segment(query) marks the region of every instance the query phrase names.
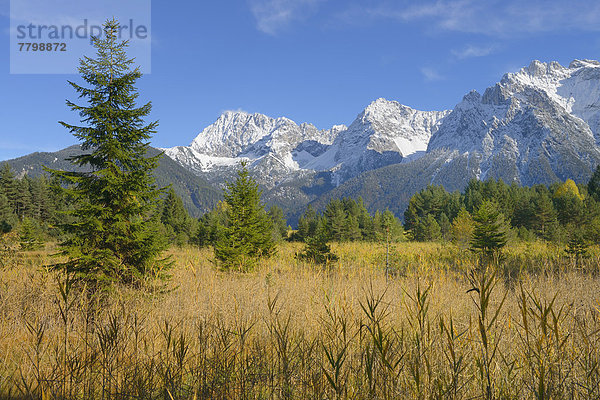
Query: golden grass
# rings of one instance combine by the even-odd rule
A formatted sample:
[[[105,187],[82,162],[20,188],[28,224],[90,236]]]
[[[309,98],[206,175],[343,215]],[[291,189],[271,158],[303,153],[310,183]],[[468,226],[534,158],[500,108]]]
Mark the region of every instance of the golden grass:
[[[69,399],[121,398],[134,399],[339,399],[452,398],[568,398],[583,399],[600,398],[600,280],[597,275],[599,256],[597,248],[581,265],[563,256],[562,249],[539,243],[510,247],[501,268],[485,271],[475,270],[472,257],[450,245],[409,243],[393,245],[390,274],[386,277],[384,247],[376,244],[333,244],[340,261],[326,269],[297,262],[293,254],[301,248],[296,244],[284,244],[274,258],[263,261],[253,273],[222,272],[211,265],[212,251],[189,248],[171,250],[175,261],[169,292],[157,296],[124,288],[116,289],[109,301],[98,304],[73,292],[60,295],[60,277],[41,268],[49,252],[28,253],[0,272],[0,398]]]

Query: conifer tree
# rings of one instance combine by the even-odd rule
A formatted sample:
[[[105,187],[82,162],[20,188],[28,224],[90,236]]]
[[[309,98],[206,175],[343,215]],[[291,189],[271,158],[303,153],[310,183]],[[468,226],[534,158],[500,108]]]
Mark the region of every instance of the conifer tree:
[[[439,224],[436,220],[432,214],[427,214],[424,218],[420,220],[417,231],[418,233],[418,240],[423,241],[435,241],[441,239],[441,229]]]
[[[282,209],[278,205],[274,205],[269,209],[268,214],[273,226],[273,234],[276,241],[287,239],[288,233],[288,228],[284,214]]]
[[[331,248],[327,243],[328,236],[326,226],[323,220],[323,222],[319,224],[314,235],[306,238],[306,245],[302,252],[296,254],[297,259],[310,262],[317,264],[328,264],[337,260],[338,256],[331,252]]]
[[[598,166],[594,172],[589,182],[588,183],[587,187],[589,195],[596,199],[598,201],[600,201],[600,165],[598,165]]]
[[[533,213],[535,217],[534,223],[534,227],[538,235],[546,240],[550,240],[558,222],[557,219],[557,215],[550,197],[545,193],[540,193],[534,201],[533,208]]]
[[[19,234],[19,238],[20,246],[22,250],[35,250],[41,248],[43,245],[40,229],[36,222],[30,218],[26,216],[22,221]]]
[[[504,217],[498,210],[497,204],[489,200],[484,200],[477,211],[472,217],[475,223],[471,245],[472,250],[480,254],[488,261],[497,260],[502,249],[507,244],[507,232],[508,228],[505,222]]]
[[[200,247],[205,247],[216,243],[218,233],[225,224],[226,217],[225,210],[227,207],[225,202],[219,202],[217,206],[212,210],[204,214],[199,220],[194,242]]]
[[[325,210],[324,215],[326,217],[327,227],[329,238],[335,241],[344,241],[344,233],[346,221],[346,214],[343,207],[342,201],[335,199],[328,203]]]
[[[14,210],[16,201],[17,193],[17,182],[14,174],[8,163],[3,163],[0,169],[0,189],[4,195],[5,195],[12,210]]]
[[[9,226],[15,222],[15,217],[12,211],[12,207],[11,207],[7,197],[2,193],[0,193],[0,223],[3,222]]]
[[[313,207],[309,204],[305,212],[299,219],[297,232],[294,238],[304,241],[309,237],[315,234],[318,223],[317,214]]]
[[[271,256],[276,249],[272,233],[272,223],[261,201],[261,193],[256,182],[249,174],[246,164],[242,163],[238,176],[235,182],[227,184],[224,193],[226,206],[225,211],[225,224],[218,234],[214,249],[216,259],[224,269],[234,269],[245,271],[251,269],[259,258]]]
[[[163,203],[163,207],[161,215],[161,222],[166,228],[169,243],[174,243],[180,246],[188,243],[192,227],[192,221],[187,212],[180,197],[175,193],[173,189],[169,189],[166,197]]]
[[[589,245],[582,232],[576,231],[572,233],[566,248],[565,251],[567,254],[575,259],[576,265],[578,267],[580,266],[582,259],[588,256],[588,249]]]
[[[69,260],[54,266],[74,274],[75,278],[91,282],[95,288],[114,281],[129,284],[137,284],[155,267],[159,253],[162,249],[156,233],[156,225],[152,219],[160,191],[155,185],[151,173],[158,163],[158,157],[146,157],[150,139],[157,126],[157,122],[146,124],[143,119],[151,112],[151,102],[138,107],[136,103],[138,93],[135,83],[141,76],[139,69],[133,67],[133,60],[126,55],[127,42],[118,39],[119,23],[115,20],[109,20],[103,25],[104,37],[94,37],[91,42],[98,53],[93,57],[83,57],[80,62],[79,73],[88,86],[68,82],[86,104],[77,104],[67,100],[67,105],[81,116],[82,127],[61,122],[81,143],[82,154],[70,158],[71,163],[90,172],[71,172],[47,169],[53,176],[60,177],[65,185],[65,194],[74,199],[75,204],[69,215],[73,221],[62,226],[68,237],[62,244],[62,252]]]

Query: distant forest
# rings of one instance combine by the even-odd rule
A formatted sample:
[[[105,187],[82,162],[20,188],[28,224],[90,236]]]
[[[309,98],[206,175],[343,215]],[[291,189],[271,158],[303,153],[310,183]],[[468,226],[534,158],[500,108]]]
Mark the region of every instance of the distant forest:
[[[493,201],[506,224],[510,238],[527,241],[539,239],[559,243],[567,243],[576,235],[588,243],[600,243],[600,167],[588,183],[578,185],[571,180],[561,183],[523,187],[515,183],[509,185],[501,180],[470,181],[463,192],[448,192],[441,186],[429,186],[412,196],[404,215],[404,224],[387,209],[370,214],[361,199],[332,199],[321,212],[309,205],[294,230],[289,227],[282,210],[275,205],[267,210],[273,224],[273,235],[276,240],[304,241],[321,230],[325,232],[329,241],[380,241],[387,235],[388,240],[442,241],[467,242],[473,229],[473,216],[484,201]],[[59,183],[44,176],[17,178],[6,162],[0,168],[0,229],[4,232],[16,231],[23,249],[33,249],[50,240],[59,240],[62,234],[61,224],[68,222],[68,211],[73,205],[71,199],[60,190]],[[223,202],[196,220],[186,210],[182,201],[173,190],[167,190],[157,207],[154,220],[165,241],[175,245],[191,244],[205,246],[214,244],[217,233],[224,220]]]

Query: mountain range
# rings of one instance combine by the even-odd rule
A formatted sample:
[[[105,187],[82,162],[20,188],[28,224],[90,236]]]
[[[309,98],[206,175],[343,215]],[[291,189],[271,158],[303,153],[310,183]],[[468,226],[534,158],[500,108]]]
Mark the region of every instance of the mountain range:
[[[571,179],[585,183],[600,162],[600,62],[591,60],[575,60],[567,68],[555,62],[546,63],[535,61],[518,72],[505,74],[499,82],[481,93],[472,90],[450,111],[419,111],[394,101],[378,99],[369,104],[349,125],[336,125],[328,129],[319,129],[308,123],[299,124],[285,117],[273,118],[261,114],[227,111],[197,136],[190,145],[163,149],[166,156],[157,174],[169,182],[175,170],[179,175],[178,192],[195,215],[215,202],[224,183],[234,177],[241,161],[246,161],[252,174],[261,185],[265,202],[282,206],[293,221],[310,202],[321,208],[332,197],[361,196],[370,210],[389,208],[401,217],[412,194],[429,184],[439,184],[450,190],[462,190],[470,179],[499,178],[524,185],[545,184]],[[37,163],[26,156],[9,162],[18,170]],[[59,158],[55,153],[34,153],[48,154],[47,159]]]

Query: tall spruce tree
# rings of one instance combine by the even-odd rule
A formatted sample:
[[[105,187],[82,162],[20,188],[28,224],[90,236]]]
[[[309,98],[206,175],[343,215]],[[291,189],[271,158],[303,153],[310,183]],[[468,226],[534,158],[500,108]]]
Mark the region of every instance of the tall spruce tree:
[[[267,257],[273,254],[276,248],[273,238],[273,231],[272,222],[261,201],[261,193],[256,182],[250,175],[245,163],[242,163],[236,181],[228,183],[224,191],[226,223],[218,232],[214,250],[216,259],[223,269],[233,269],[244,271],[251,269],[260,257]]]
[[[105,22],[102,37],[93,37],[92,43],[97,52],[95,58],[85,57],[80,60],[79,73],[88,86],[82,86],[73,82],[68,82],[86,104],[82,106],[67,100],[67,105],[81,117],[82,127],[61,122],[80,142],[84,154],[71,157],[70,162],[90,172],[71,172],[47,169],[51,174],[60,178],[65,186],[65,193],[77,202],[69,213],[74,222],[61,226],[69,236],[62,244],[62,255],[67,256],[67,261],[54,266],[74,274],[76,278],[90,282],[94,288],[112,282],[138,284],[153,268],[162,249],[156,234],[156,223],[151,218],[157,203],[159,193],[151,174],[158,161],[158,157],[146,157],[149,141],[157,126],[157,122],[146,124],[143,119],[151,112],[151,102],[138,107],[136,103],[138,92],[135,84],[142,74],[126,54],[127,42],[118,39],[119,24],[115,19]]]

